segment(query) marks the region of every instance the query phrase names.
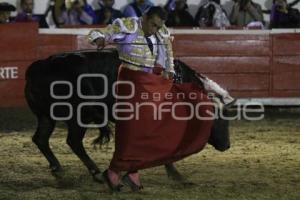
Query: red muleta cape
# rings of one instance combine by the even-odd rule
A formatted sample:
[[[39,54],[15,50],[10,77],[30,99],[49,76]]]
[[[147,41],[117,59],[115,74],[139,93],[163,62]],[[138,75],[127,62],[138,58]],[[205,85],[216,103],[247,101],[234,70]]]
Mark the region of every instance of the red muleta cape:
[[[172,117],[171,111],[161,112],[161,120],[157,119],[157,115],[153,114],[155,109],[151,105],[156,105],[158,109],[161,104],[162,109],[172,109],[172,105],[166,105],[162,106],[163,103],[172,103],[177,117],[186,117],[191,115],[191,107],[184,105],[178,105],[174,106],[175,103],[181,102],[188,102],[195,106],[200,102],[210,104],[208,105],[201,105],[198,110],[201,117],[210,116],[213,111],[213,106],[209,103],[211,102],[204,91],[196,85],[191,83],[177,84],[173,84],[171,80],[167,80],[158,75],[146,73],[141,71],[135,71],[121,67],[118,79],[120,81],[131,81],[135,86],[135,95],[130,99],[118,99],[117,102],[131,104],[134,108],[134,112],[125,112],[115,114],[120,117],[128,117],[134,115],[134,119],[128,120],[117,120],[116,124],[115,143],[115,151],[109,168],[115,171],[133,171],[165,164],[176,161],[202,150],[206,144],[208,140],[213,122],[212,120],[199,120],[196,116],[189,120],[179,120]],[[121,96],[126,96],[132,93],[132,88],[127,84],[118,84],[117,89],[117,94]],[[128,105],[120,105],[115,108],[129,109]],[[185,94],[185,98],[178,97],[177,93]],[[137,119],[135,110],[138,110],[139,119]],[[194,96],[189,97],[192,92]],[[137,104],[141,105],[138,109]],[[152,104],[150,105],[144,105],[148,103]],[[172,94],[172,99],[169,98]]]

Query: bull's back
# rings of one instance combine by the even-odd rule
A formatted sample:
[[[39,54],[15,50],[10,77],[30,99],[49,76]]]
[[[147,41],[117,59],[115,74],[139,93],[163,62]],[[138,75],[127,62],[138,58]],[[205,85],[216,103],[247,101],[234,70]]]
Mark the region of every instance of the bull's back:
[[[117,76],[117,67],[120,63],[117,52],[115,51],[108,50],[106,51],[82,51],[68,52],[51,56],[46,59],[36,61],[29,66],[26,72],[26,76],[25,97],[31,110],[36,114],[40,114],[43,113],[49,115],[51,103],[52,104],[59,101],[53,97],[50,90],[51,84],[57,81],[64,81],[72,84],[73,91],[76,91],[78,77],[83,74],[104,74],[109,78],[110,82],[115,81]],[[61,93],[63,95],[69,93],[69,88],[61,85],[57,85],[55,92]],[[96,82],[89,82],[92,90],[97,91],[101,90],[100,85]],[[72,104],[79,103],[78,96],[74,94],[71,98],[65,101],[69,102]]]
[[[83,73],[100,73],[104,74],[115,73],[116,67],[121,63],[118,57],[117,51],[113,50],[100,51],[93,50],[89,51],[79,51],[67,52],[50,56],[49,58],[36,61],[29,66],[26,72],[26,81],[40,81],[45,82],[45,78],[48,79],[52,77],[56,79],[71,79]]]

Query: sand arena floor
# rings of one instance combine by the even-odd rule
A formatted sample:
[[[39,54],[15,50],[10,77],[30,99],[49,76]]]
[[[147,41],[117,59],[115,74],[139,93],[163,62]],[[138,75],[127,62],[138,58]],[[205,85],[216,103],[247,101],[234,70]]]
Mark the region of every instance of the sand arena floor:
[[[300,199],[300,116],[299,112],[286,114],[279,111],[263,120],[258,122],[240,121],[231,122],[231,149],[225,152],[218,152],[209,145],[201,152],[177,163],[178,168],[194,185],[185,186],[175,183],[167,177],[163,167],[158,167],[141,171],[142,181],[145,188],[142,192],[132,193],[126,188],[119,194],[111,195],[106,187],[93,181],[87,170],[66,144],[66,131],[61,125],[56,129],[50,141],[51,146],[61,163],[65,171],[62,179],[58,179],[51,175],[48,168],[48,164],[31,140],[34,130],[34,118],[21,116],[7,117],[6,111],[1,112],[0,153],[0,200],[41,200],[59,199],[86,200],[103,200],[107,199],[134,200],[151,199],[194,200],[216,200],[237,199],[241,200],[252,199]],[[101,150],[95,150],[91,144],[92,140],[98,135],[97,130],[89,130],[84,141],[85,146],[89,154],[102,170],[107,167],[113,151],[113,143]],[[18,114],[18,109],[11,113]]]

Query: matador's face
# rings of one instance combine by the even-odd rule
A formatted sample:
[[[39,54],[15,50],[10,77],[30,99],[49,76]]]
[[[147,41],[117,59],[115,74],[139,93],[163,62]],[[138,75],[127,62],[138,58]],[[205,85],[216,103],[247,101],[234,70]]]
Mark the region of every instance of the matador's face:
[[[149,36],[153,35],[158,32],[159,29],[163,26],[164,22],[159,16],[155,15],[151,16],[145,16],[147,15],[143,16],[142,28],[145,35],[145,36],[149,37]]]
[[[107,7],[111,8],[114,4],[116,2],[113,0],[104,0],[102,1],[104,6]]]

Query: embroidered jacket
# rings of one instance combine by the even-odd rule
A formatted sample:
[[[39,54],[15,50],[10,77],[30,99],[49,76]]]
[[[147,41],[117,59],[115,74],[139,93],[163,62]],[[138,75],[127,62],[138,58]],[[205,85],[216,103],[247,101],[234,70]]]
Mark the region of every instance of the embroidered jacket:
[[[166,26],[163,26],[156,34],[149,37],[153,45],[153,50],[151,51],[143,32],[141,24],[142,18],[118,18],[110,25],[106,27],[103,31],[97,30],[93,30],[89,33],[88,38],[91,43],[100,37],[104,37],[107,42],[114,42],[118,43],[117,47],[119,54],[119,58],[124,61],[125,67],[130,68],[134,70],[143,70],[144,67],[153,68],[156,63],[160,65],[166,70],[164,71],[175,73],[174,69],[173,54],[170,32],[168,30]]]

